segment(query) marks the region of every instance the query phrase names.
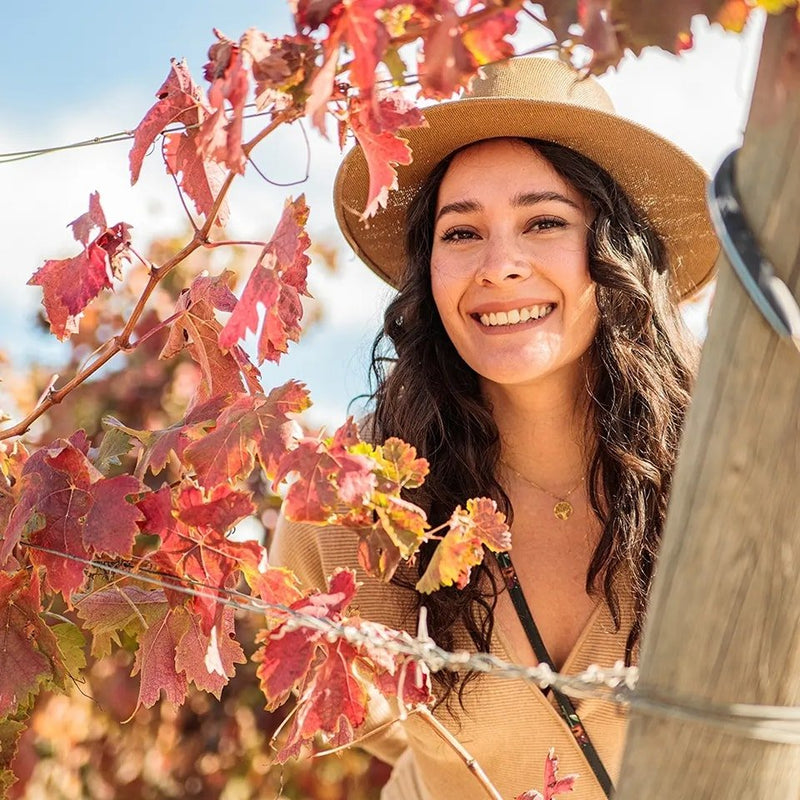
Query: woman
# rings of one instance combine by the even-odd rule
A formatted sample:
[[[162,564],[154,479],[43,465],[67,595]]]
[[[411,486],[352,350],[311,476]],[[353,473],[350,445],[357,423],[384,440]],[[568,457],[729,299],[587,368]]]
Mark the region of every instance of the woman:
[[[388,309],[372,362],[378,379],[372,435],[378,440],[399,435],[430,461],[432,474],[413,498],[437,526],[469,497],[491,496],[509,517],[513,539],[513,561],[487,558],[466,587],[419,597],[413,591],[414,575],[400,573],[390,586],[366,578],[358,600],[361,615],[413,631],[418,608],[426,605],[429,634],[443,647],[489,651],[520,664],[548,660],[563,673],[577,673],[592,664],[633,663],[669,494],[670,478],[695,366],[696,351],[682,327],[676,304],[711,279],[717,246],[704,209],[704,173],[687,156],[651,132],[616,116],[603,88],[557,61],[526,58],[488,69],[471,97],[426,110],[430,128],[408,131],[415,162],[399,174],[400,188],[368,227],[358,221],[369,181],[362,152],[350,152],[337,177],[335,199],[341,229],[362,260],[400,290]],[[477,759],[505,798],[539,785],[545,753],[555,747],[563,772],[580,773],[574,797],[594,800],[607,796],[619,770],[625,731],[624,711],[593,698],[566,706],[563,697],[497,678],[438,674],[439,717]],[[413,715],[364,743],[396,766],[384,798],[479,798],[483,792],[462,762]],[[354,536],[282,522],[272,549],[273,559],[292,567],[307,583],[320,586],[335,566],[356,564]],[[384,341],[396,350],[387,373],[381,353]],[[371,725],[388,717],[392,710],[376,703]],[[426,545],[417,567],[421,575],[436,544]]]

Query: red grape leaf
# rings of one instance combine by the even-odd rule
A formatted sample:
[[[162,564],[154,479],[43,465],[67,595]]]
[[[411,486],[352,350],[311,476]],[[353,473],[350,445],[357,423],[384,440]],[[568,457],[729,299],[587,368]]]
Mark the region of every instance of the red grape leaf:
[[[432,700],[429,670],[426,665],[409,657],[397,654],[393,646],[400,634],[396,631],[383,625],[355,617],[347,620],[347,625],[361,628],[366,635],[364,640],[357,645],[362,655],[369,659],[369,672],[371,679],[385,696],[400,697],[404,703],[412,705],[421,703],[426,704]]]
[[[83,542],[96,552],[103,552],[112,555],[130,555],[135,537],[139,531],[138,522],[145,518],[135,504],[127,501],[127,496],[147,493],[147,487],[132,475],[120,475],[112,478],[104,478],[95,482],[90,489],[92,505],[85,519],[83,535]]]
[[[368,573],[389,579],[402,559],[411,557],[425,538],[429,526],[423,510],[399,496],[404,488],[416,488],[423,482],[428,469],[426,459],[418,459],[414,448],[394,437],[380,447],[360,441],[357,427],[350,418],[329,440],[305,438],[281,460],[274,484],[294,473],[298,477],[288,486],[283,511],[290,520],[341,525],[356,530],[361,540],[359,544],[359,561]]]
[[[434,697],[431,692],[430,677],[427,667],[418,662],[409,659],[394,665],[393,670],[383,670],[376,672],[375,679],[376,685],[384,696],[393,696],[400,697],[403,703],[410,705],[427,704],[433,701]]]
[[[299,581],[294,572],[286,568],[270,567],[265,564],[260,565],[255,570],[244,564],[242,570],[253,595],[258,597],[268,604],[275,605],[290,606],[302,598],[303,594],[300,590]],[[267,628],[271,628],[283,621],[286,615],[277,610],[265,609]]]
[[[137,504],[138,508],[142,511],[144,518],[140,523],[140,528],[143,533],[154,535],[158,535],[172,525],[173,518],[172,513],[172,493],[169,485],[165,483],[156,491],[144,496]]]
[[[214,627],[209,635],[203,632],[196,617],[188,615],[188,629],[177,645],[175,656],[175,665],[178,672],[184,672],[188,681],[193,682],[199,689],[212,693],[219,699],[223,688],[235,673],[235,663],[247,663],[242,648],[234,637],[234,608],[224,607],[219,627]],[[177,613],[183,609],[175,609],[173,613]]]
[[[558,795],[573,791],[575,782],[578,776],[573,774],[560,779],[557,777],[558,767],[558,760],[552,747],[548,753],[545,763],[544,778],[544,800],[549,800]]]
[[[134,143],[130,153],[131,184],[135,184],[138,179],[144,157],[157,136],[171,123],[179,122],[189,125],[196,124],[201,121],[197,115],[204,110],[200,90],[192,79],[185,61],[177,61],[173,58],[168,76],[156,95],[158,100],[148,111],[134,132]]]
[[[226,171],[222,165],[215,161],[203,158],[198,152],[198,127],[193,127],[179,133],[175,132],[166,135],[163,153],[167,170],[177,178],[180,174],[179,186],[192,201],[198,213],[206,217],[210,214],[227,175]],[[215,219],[215,224],[224,227],[229,220],[230,213],[227,200],[222,200]]]
[[[244,108],[249,88],[249,72],[244,62],[241,47],[215,30],[218,41],[209,48],[209,61],[205,66],[205,77],[212,83],[207,92],[211,113],[201,124],[197,138],[198,151],[205,160],[212,160],[225,164],[228,169],[240,174],[244,173],[246,158],[242,145],[242,132]],[[226,101],[230,104],[231,114],[229,118],[226,112]]]
[[[338,15],[342,12],[343,4],[342,0],[294,0],[294,12],[297,29],[306,29],[315,30],[324,24],[330,25],[331,18],[334,14]]]
[[[53,333],[61,341],[77,331],[80,316],[88,304],[105,288],[112,288],[111,277],[118,277],[122,262],[129,259],[130,226],[122,221],[111,228],[105,227],[105,216],[100,205],[99,193],[91,193],[89,211],[71,223],[76,239],[85,246],[79,255],[67,259],[47,260],[26,283],[43,287],[43,303]],[[89,232],[102,221],[103,225],[99,234],[92,242],[88,242]]]
[[[486,497],[467,500],[466,512],[459,505],[453,513],[449,522],[449,530],[439,543],[424,574],[415,586],[419,592],[428,593],[435,591],[442,586],[457,585],[460,589],[468,584],[471,568],[483,561],[483,545],[495,552],[509,549],[511,545],[510,533],[503,514],[497,511],[496,502]]]
[[[205,104],[199,87],[194,83],[184,61],[177,62],[173,59],[170,73],[156,96],[160,99],[147,113],[135,132],[134,143],[130,156],[132,183],[137,181],[145,154],[156,138],[170,123],[179,123],[185,126],[184,131],[174,131],[165,135],[163,154],[167,171],[176,177],[180,174],[179,186],[193,202],[198,212],[204,216],[208,217],[227,173],[220,164],[204,158],[198,151],[198,127],[210,115],[210,110]],[[228,222],[229,212],[227,201],[223,201],[218,210],[216,224],[223,226]]]
[[[518,9],[507,9],[487,17],[477,24],[472,25],[463,33],[463,42],[472,55],[477,65],[483,65],[510,58],[515,52],[513,43],[509,41],[506,37],[513,36],[517,29],[517,19]]]
[[[578,5],[578,22],[583,29],[583,34],[580,38],[579,42],[592,50],[592,58],[588,67],[591,72],[598,74],[605,72],[608,67],[618,64],[623,54],[618,40],[616,27],[611,18],[609,0],[585,0]]]
[[[105,215],[100,204],[100,197],[97,191],[90,194],[90,198],[89,211],[83,214],[68,224],[72,227],[74,238],[85,246],[88,246],[91,231],[95,228],[102,230],[107,227]]]
[[[19,518],[19,524],[27,526],[28,540],[33,544],[83,559],[89,559],[91,554],[82,539],[82,521],[92,504],[88,489],[95,474],[100,475],[81,452],[65,440],[56,440],[51,445],[36,452],[29,458],[23,473],[23,495],[21,505],[29,516],[27,520]],[[52,591],[61,591],[66,599],[83,584],[85,565],[79,562],[30,548],[29,555],[31,562],[46,569],[46,587]],[[12,526],[17,515],[12,516]]]
[[[168,591],[167,595],[174,606],[184,602],[199,615],[203,632],[208,636],[221,617],[222,607],[217,600],[225,595],[221,590],[232,587],[245,566],[251,571],[266,561],[265,549],[255,541],[232,541],[225,536],[229,525],[234,524],[251,511],[240,507],[224,512],[219,502],[226,493],[236,494],[225,485],[215,488],[207,497],[197,496],[185,486],[178,495],[177,501],[179,512],[192,506],[192,513],[205,521],[198,527],[189,526],[173,515],[161,520],[164,527],[155,531],[163,541],[159,549],[148,555],[148,561],[165,573],[187,582],[197,594],[188,598],[182,593]],[[217,522],[225,526],[219,530],[211,525]],[[206,503],[217,508],[203,509]]]
[[[313,66],[314,42],[306,36],[287,36],[276,38],[269,37],[252,27],[242,35],[240,42],[242,49],[250,54],[252,61],[252,74],[256,83],[255,87],[256,107],[260,110],[272,104],[277,109],[283,109],[298,102],[307,78],[307,71]]]
[[[261,630],[255,640],[263,645],[251,658],[260,665],[257,672],[261,688],[267,701],[267,710],[273,710],[285,702],[292,690],[300,686],[304,680],[312,663],[317,647],[327,643],[322,631],[304,627],[289,631],[284,624],[269,630]],[[292,603],[290,607],[293,611],[338,622],[343,611],[355,597],[357,585],[355,579],[355,573],[350,570],[342,569],[335,572],[329,580],[328,592],[324,593],[317,591]]]
[[[219,345],[219,334],[222,328],[215,316],[215,310],[232,311],[236,304],[236,299],[229,287],[229,281],[235,277],[233,272],[227,270],[215,277],[198,276],[189,287],[181,292],[175,310],[177,317],[170,327],[170,335],[159,356],[163,359],[170,358],[185,349],[200,366],[202,378],[192,399],[190,409],[218,395],[233,394],[248,390],[253,393],[261,390],[258,370],[250,361],[243,349],[235,343],[224,350]]]
[[[82,559],[89,559],[98,548],[114,554],[129,554],[137,523],[143,517],[135,506],[127,501],[126,495],[147,491],[139,481],[129,476],[107,479],[94,467],[80,448],[81,440],[74,436],[72,440],[56,440],[49,447],[39,450],[28,459],[22,474],[23,489],[18,509],[13,513],[2,554],[25,533],[32,544]],[[62,592],[66,600],[83,584],[85,564],[31,547],[30,558],[33,563],[46,568],[46,584],[49,589]]]
[[[296,14],[298,28],[307,27],[314,29],[324,22],[329,28],[328,34],[323,43],[323,64],[311,83],[307,111],[315,127],[325,136],[324,114],[326,107],[333,94],[340,48],[347,48],[353,57],[349,62],[350,82],[359,89],[359,96],[367,105],[371,105],[376,70],[389,42],[389,36],[380,13],[398,4],[401,0],[351,0],[346,3],[303,4],[303,8],[298,7]]]
[[[667,4],[650,0],[615,0],[611,9],[611,21],[618,35],[622,52],[629,47],[638,56],[645,46],[655,45],[670,52],[675,52],[685,40],[685,35],[690,34],[692,16],[701,14],[713,19],[724,4],[725,0],[680,0]]]
[[[120,272],[123,262],[130,262],[130,230],[132,226],[124,222],[120,222],[113,226],[106,229],[98,235],[93,244],[106,253],[110,271],[113,277],[120,278]]]
[[[475,498],[467,501],[466,506],[466,514],[458,508],[451,519],[451,527],[458,524],[494,552],[510,550],[511,544],[511,535],[503,513],[498,511],[496,502],[488,498]]]
[[[205,496],[201,489],[191,485],[182,487],[177,501],[178,517],[184,524],[190,527],[215,530],[222,532],[229,530],[238,522],[255,512],[255,507],[248,493],[236,491],[226,484],[215,487]]]
[[[406,703],[430,702],[431,698],[429,676],[426,669],[391,651],[387,645],[399,634],[375,623],[363,622],[357,617],[346,620],[349,626],[368,626],[370,636],[366,644],[352,644],[338,638],[331,640],[320,630],[304,627],[292,628],[285,622],[270,630],[258,632],[257,641],[262,645],[252,659],[260,664],[257,673],[269,709],[277,707],[295,690],[300,691],[297,708],[284,746],[278,755],[279,762],[297,754],[320,732],[336,747],[353,741],[354,730],[365,721],[370,685],[375,685],[387,695],[401,696]],[[355,596],[356,586],[354,572],[340,569],[330,579],[327,593],[315,592],[291,605],[292,610],[343,624],[342,615]]]
[[[349,121],[355,136],[364,151],[370,176],[367,203],[361,217],[363,221],[387,206],[388,192],[397,188],[397,174],[395,166],[411,164],[412,156],[408,141],[395,133],[401,128],[421,127],[427,125],[422,116],[422,112],[398,91],[383,95],[377,105],[377,112],[372,102],[366,102],[360,98],[354,98],[350,106]]]
[[[180,608],[171,609],[166,602],[157,609],[153,608],[154,616],[148,623],[148,628],[140,635],[131,676],[141,675],[137,706],[152,707],[158,700],[163,689],[167,701],[180,705],[186,697],[187,681],[186,674],[176,668],[176,648],[188,630],[189,616]]]
[[[206,488],[248,476],[254,468],[257,459],[268,477],[274,477],[280,459],[295,439],[296,424],[293,417],[310,406],[309,394],[301,383],[291,380],[282,386],[272,389],[267,397],[262,396],[242,395],[232,401],[221,414],[214,429],[185,448],[185,460],[195,468],[198,482]]]
[[[350,454],[345,448],[332,446],[312,438],[304,438],[281,459],[274,481],[274,487],[292,473],[296,474],[296,479],[289,485],[284,502],[283,511],[290,520],[312,522],[326,522],[351,506],[361,506],[371,494],[376,481],[372,471],[374,462],[365,456]]]
[[[445,99],[461,88],[468,88],[479,66],[473,54],[464,42],[461,19],[454,7],[449,3],[428,30],[419,58],[418,67],[421,95],[428,98]]]
[[[285,702],[293,689],[297,686],[307,673],[311,666],[317,646],[317,639],[309,634],[306,628],[286,632],[281,626],[279,635],[259,635],[257,641],[265,643],[262,649],[254,653],[253,660],[260,663],[257,672],[261,688],[267,700],[266,710],[274,710]]]
[[[360,96],[365,99],[372,95],[376,70],[388,43],[389,36],[381,13],[404,0],[352,0],[345,5],[328,38],[336,40],[353,54],[349,62],[349,77],[352,84],[359,89]]]
[[[516,800],[551,800],[556,796],[574,791],[574,785],[579,775],[570,775],[560,779],[557,778],[558,760],[552,747],[549,751],[545,761],[544,774],[544,795],[535,790],[527,791],[517,796]]]
[[[303,688],[295,715],[292,720],[284,747],[277,754],[277,761],[283,764],[289,757],[299,755],[301,748],[312,742],[319,732],[332,737],[336,747],[353,741],[353,728],[362,724],[366,718],[368,695],[366,682],[359,674],[359,653],[353,646],[341,640],[324,648],[324,656],[313,672],[311,678]]]
[[[163,590],[145,590],[132,585],[120,586],[113,585],[99,591],[88,594],[78,599],[75,604],[78,615],[84,622],[83,627],[91,631],[93,636],[91,652],[95,658],[103,658],[111,653],[113,643],[120,646],[120,633],[124,632],[136,640],[150,623],[160,617],[167,602]]]
[[[216,422],[224,408],[228,406],[231,399],[229,395],[219,395],[200,405],[195,406],[184,419],[163,430],[155,431],[131,429],[111,416],[105,416],[102,423],[106,427],[119,430],[136,439],[143,445],[137,461],[136,474],[141,479],[149,468],[154,475],[159,474],[165,467],[169,459],[170,453],[175,453],[178,459],[182,459],[184,451],[191,442],[198,438]]]
[[[306,102],[306,113],[310,117],[312,125],[326,138],[327,134],[325,123],[327,107],[333,95],[338,62],[338,48],[332,46],[323,63],[314,76],[309,87],[309,96]]]
[[[40,285],[43,289],[43,303],[52,332],[61,341],[78,331],[79,317],[87,305],[105,288],[111,288],[106,256],[103,250],[95,245],[91,245],[78,255],[68,259],[48,260],[38,269],[28,281],[28,285]]]
[[[305,229],[308,217],[308,209],[303,194],[295,201],[287,200],[283,213],[273,236],[249,277],[242,294],[229,319],[219,335],[219,345],[228,349],[244,337],[248,330],[256,332],[258,327],[258,304],[264,305],[265,311],[258,346],[258,359],[260,364],[266,359],[278,362],[281,354],[288,351],[288,341],[298,341],[301,332],[300,323],[303,311],[300,295],[309,296],[306,287],[307,267],[310,260],[305,252],[311,243]]]
[[[0,568],[7,568],[6,564],[21,535],[21,529],[15,534],[9,528],[11,515],[15,508],[19,507],[22,486],[21,479],[25,464],[28,458],[28,453],[25,447],[18,441],[11,442],[0,442]],[[24,515],[26,510],[21,509],[17,513]]]
[[[309,209],[305,201],[305,195],[301,194],[294,202],[290,198],[285,202],[283,212],[270,241],[267,246],[268,251],[274,253],[282,279],[287,284],[297,290],[299,294],[309,296],[306,283],[307,269],[310,259],[306,252],[312,243],[306,230],[309,214]]]
[[[540,4],[544,12],[547,26],[553,31],[557,41],[562,42],[571,37],[570,31],[570,27],[577,22],[578,6],[577,2],[564,3],[563,0],[541,0]]]
[[[58,663],[58,647],[54,635],[42,620],[40,614],[42,608],[38,572],[23,569],[14,573],[0,572],[0,718],[22,705],[44,680],[62,674],[63,666]]]

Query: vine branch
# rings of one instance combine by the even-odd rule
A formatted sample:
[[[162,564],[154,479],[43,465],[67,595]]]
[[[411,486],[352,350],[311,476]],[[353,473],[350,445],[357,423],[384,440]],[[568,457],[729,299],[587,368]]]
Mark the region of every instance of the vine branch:
[[[29,414],[13,426],[0,430],[0,441],[23,435],[28,431],[33,423],[99,370],[117,354],[131,349],[130,340],[136,326],[143,313],[149,299],[159,282],[178,264],[200,247],[213,246],[208,240],[209,233],[215,222],[237,172],[230,170],[203,225],[186,245],[159,267],[153,266],[146,284],[121,332],[107,341],[108,349],[95,361],[78,371],[69,382],[57,390],[50,389]],[[281,124],[295,120],[302,112],[294,107],[274,114],[271,122],[242,147],[246,157],[261,142]]]

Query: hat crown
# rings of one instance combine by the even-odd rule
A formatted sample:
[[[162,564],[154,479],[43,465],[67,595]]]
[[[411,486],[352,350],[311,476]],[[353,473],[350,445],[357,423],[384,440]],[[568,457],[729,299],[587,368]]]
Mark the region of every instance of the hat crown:
[[[610,98],[599,82],[590,76],[582,77],[569,65],[554,59],[524,57],[485,66],[481,69],[485,77],[476,79],[473,83],[471,93],[464,98],[502,98],[564,103],[614,114],[614,107]]]

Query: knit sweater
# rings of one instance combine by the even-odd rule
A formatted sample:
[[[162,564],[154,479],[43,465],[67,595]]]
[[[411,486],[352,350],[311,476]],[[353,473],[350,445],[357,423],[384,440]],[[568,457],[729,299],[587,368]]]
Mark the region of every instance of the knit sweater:
[[[578,774],[573,800],[604,800],[605,795],[553,701],[534,685],[484,674],[466,687],[463,709],[457,701],[437,707],[434,715],[449,729],[477,761],[505,800],[512,800],[529,789],[542,789],[544,761],[550,748],[554,748],[559,761],[559,775]],[[358,538],[351,530],[286,522],[281,516],[269,551],[272,565],[290,567],[308,588],[325,588],[327,578],[338,566],[354,569],[361,584],[353,609],[364,618],[416,633],[417,604],[414,592],[367,576],[357,563]],[[486,793],[460,757],[420,718],[411,713],[405,721],[392,723],[359,744],[395,768],[381,796],[382,800],[484,800]],[[617,632],[605,602],[599,603],[560,671],[575,675],[593,664],[607,667],[624,658],[626,639],[632,621],[630,604],[623,597],[621,627]],[[626,729],[626,712],[617,705],[594,698],[574,701],[580,719],[613,781],[617,781]],[[378,695],[371,702],[365,731],[397,719],[397,707]],[[495,625],[491,649],[498,658],[516,661],[500,625]]]

